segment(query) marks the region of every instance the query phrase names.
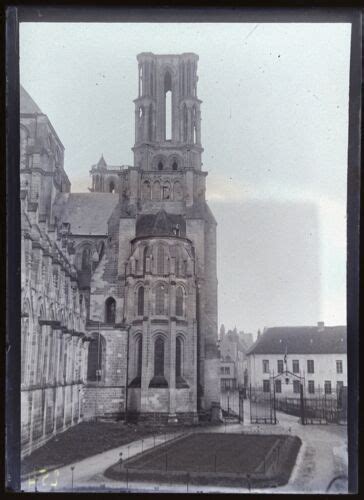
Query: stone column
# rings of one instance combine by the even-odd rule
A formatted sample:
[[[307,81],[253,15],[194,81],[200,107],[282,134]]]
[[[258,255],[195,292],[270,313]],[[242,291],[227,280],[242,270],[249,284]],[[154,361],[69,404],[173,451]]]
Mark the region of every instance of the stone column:
[[[168,423],[178,423],[176,412],[176,386],[175,371],[176,349],[176,321],[173,317],[170,322],[170,340],[169,344],[170,348],[169,365],[169,408]],[[174,285],[172,289],[175,289]]]
[[[54,329],[55,339],[55,361],[53,377],[54,385],[55,385],[54,389],[55,393],[54,404],[54,422],[53,433],[56,434],[57,425],[56,427],[57,419],[57,409],[58,397],[60,378],[60,362],[61,352],[62,332],[58,329]]]
[[[71,335],[67,333],[65,333],[64,335],[63,333],[64,344],[64,348],[66,351],[66,360],[65,373],[63,374],[64,378],[65,385],[64,394],[64,402],[63,421],[63,427],[67,426],[66,425],[67,407],[67,391],[68,385],[67,383],[69,379],[69,341],[71,337]]]
[[[192,111],[190,107],[188,107],[187,110],[187,141],[188,143],[192,143],[193,142],[192,125],[192,115],[191,117]]]
[[[142,349],[142,365],[141,388],[141,401],[140,408],[141,412],[147,412],[149,408],[148,399],[148,388],[151,376],[152,376],[151,371],[152,367],[151,362],[151,347],[149,321],[148,319],[143,319],[143,329],[142,336],[143,334]]]

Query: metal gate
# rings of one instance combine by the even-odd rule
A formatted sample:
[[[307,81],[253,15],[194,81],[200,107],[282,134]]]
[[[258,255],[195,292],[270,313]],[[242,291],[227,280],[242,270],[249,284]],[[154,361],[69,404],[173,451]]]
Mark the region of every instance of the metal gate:
[[[275,397],[273,384],[255,387],[250,386],[249,390],[250,410],[250,422],[257,424],[277,424],[275,401]]]
[[[241,389],[240,391],[236,389],[234,390],[222,390],[220,402],[221,402],[222,415],[225,421],[238,422],[244,422],[244,393]]]

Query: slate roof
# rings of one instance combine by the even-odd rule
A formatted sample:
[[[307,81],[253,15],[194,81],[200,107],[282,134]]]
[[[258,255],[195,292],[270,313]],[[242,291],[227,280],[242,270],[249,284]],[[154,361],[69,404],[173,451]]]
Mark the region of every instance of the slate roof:
[[[268,328],[256,341],[247,352],[247,354],[280,354],[284,355],[287,348],[287,354],[343,354],[347,352],[347,330],[346,326],[341,326],[325,327],[321,330],[316,326],[310,327],[304,326],[302,327],[280,327]]]
[[[173,229],[178,223],[180,228],[180,236],[185,237],[186,235],[186,223],[184,219],[181,215],[169,214],[163,209],[162,209],[155,214],[148,214],[138,217],[136,225],[136,236],[169,236],[173,235]]]
[[[54,206],[54,214],[58,220],[71,223],[71,233],[74,235],[106,235],[108,232],[108,220],[119,202],[119,198],[116,194],[108,193],[60,193],[56,199]]]
[[[43,114],[39,107],[31,97],[21,85],[20,86],[20,113],[25,114]]]

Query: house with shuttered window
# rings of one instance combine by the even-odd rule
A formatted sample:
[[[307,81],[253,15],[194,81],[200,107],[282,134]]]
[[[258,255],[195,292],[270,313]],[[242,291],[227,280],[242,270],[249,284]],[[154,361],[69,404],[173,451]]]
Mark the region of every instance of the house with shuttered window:
[[[263,392],[270,392],[274,390],[277,396],[299,396],[301,383],[306,397],[314,397],[320,395],[332,396],[343,387],[347,387],[347,326],[325,326],[323,322],[319,322],[316,326],[266,328],[247,352],[249,384],[253,387],[261,387]]]

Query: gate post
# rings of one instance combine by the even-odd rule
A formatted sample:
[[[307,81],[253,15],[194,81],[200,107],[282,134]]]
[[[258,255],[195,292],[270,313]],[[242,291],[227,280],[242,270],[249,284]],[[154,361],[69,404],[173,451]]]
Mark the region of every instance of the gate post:
[[[275,381],[273,381],[273,410],[274,424],[276,424],[276,394],[275,385]]]
[[[305,421],[304,406],[303,389],[303,385],[304,384],[300,383],[300,405],[301,423],[303,425],[305,425]]]

